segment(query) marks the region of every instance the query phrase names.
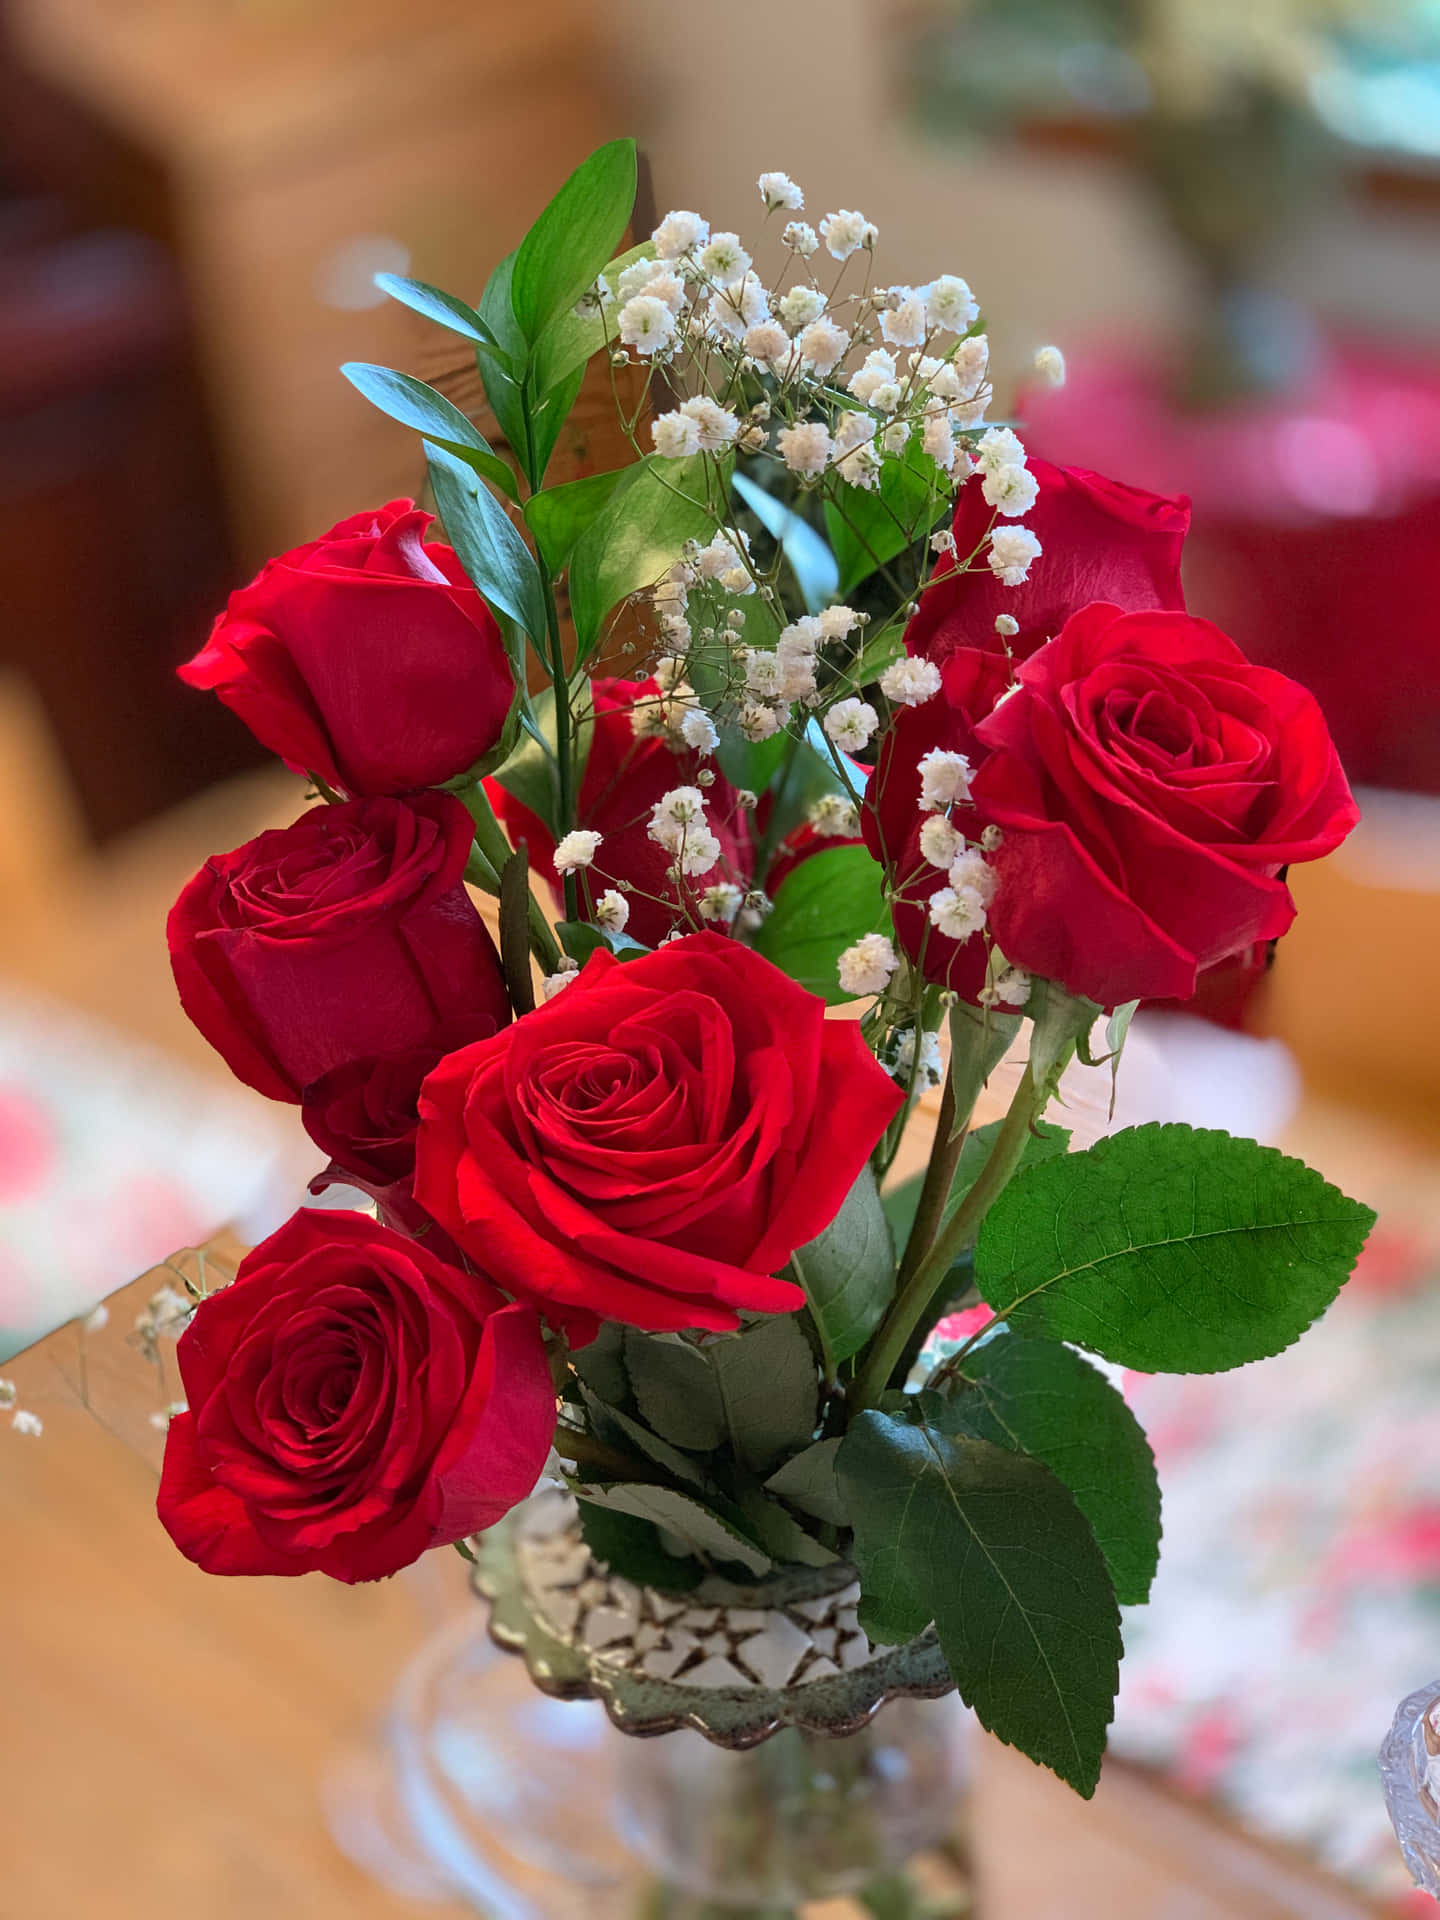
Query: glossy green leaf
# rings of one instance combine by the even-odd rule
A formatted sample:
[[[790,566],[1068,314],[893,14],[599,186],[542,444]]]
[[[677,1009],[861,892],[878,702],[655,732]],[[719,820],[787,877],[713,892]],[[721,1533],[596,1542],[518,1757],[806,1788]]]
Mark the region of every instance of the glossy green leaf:
[[[421,281],[390,273],[377,273],[374,285],[392,298],[433,322],[474,342],[497,350],[499,346],[492,331],[480,314],[460,298]]]
[[[828,484],[825,511],[827,530],[839,567],[839,591],[842,597],[930,532],[953,498],[939,470],[913,436],[902,454],[884,457],[877,486],[873,491],[853,486],[834,476]]]
[[[838,1438],[828,1438],[816,1442],[786,1462],[765,1481],[766,1487],[798,1510],[824,1522],[838,1526],[848,1526],[849,1518],[836,1472],[836,1461],[842,1441]]]
[[[889,1226],[872,1171],[865,1165],[833,1221],[818,1237],[791,1255],[790,1270],[803,1288],[828,1362],[832,1367],[857,1353],[883,1318],[894,1292],[895,1258]]]
[[[556,771],[556,732],[553,689],[546,688],[534,698],[532,725],[522,737],[513,755],[493,774],[497,783],[555,832],[558,791]],[[588,681],[582,680],[571,687],[572,754],[577,792],[582,785],[593,734],[593,705]]]
[[[1122,1604],[1139,1604],[1147,1599],[1159,1560],[1161,1496],[1152,1455],[1143,1431],[1122,1397],[1103,1375],[1071,1348],[1054,1341],[1004,1334],[986,1341],[966,1355],[950,1404],[956,1430],[1038,1458],[1068,1487],[1092,1527]]]
[[[607,503],[577,540],[571,552],[569,591],[581,660],[592,651],[612,610],[631,593],[657,583],[692,538],[708,544],[718,527],[710,491],[717,484],[707,457],[699,454],[683,460],[663,460],[651,454],[625,471]]]
[[[511,304],[517,325],[529,341],[536,341],[556,315],[574,306],[616,253],[631,216],[636,192],[636,151],[633,139],[617,139],[599,148],[576,169],[531,227],[516,253],[511,289]]]
[[[378,409],[399,422],[414,429],[496,485],[511,498],[518,500],[519,487],[512,469],[493,450],[469,418],[434,388],[402,372],[376,365],[352,362],[343,364],[340,372]]]
[[[536,343],[532,358],[531,384],[533,392],[541,398],[584,366],[615,332],[617,308],[611,306],[607,313],[577,311],[578,302],[556,314]],[[647,240],[608,261],[601,270],[613,291],[620,273],[639,260],[655,257],[654,241]]]
[[[778,888],[774,908],[754,937],[754,947],[801,985],[833,1005],[852,998],[839,987],[838,968],[839,955],[868,932],[889,932],[889,914],[883,894],[883,871],[862,845],[845,845],[821,849],[789,873]]]
[[[1375,1217],[1371,1209],[1346,1197],[1303,1162],[1219,1131],[1153,1124],[1121,1131],[1084,1152],[1049,1160],[1014,1179],[989,1210],[976,1247],[976,1280],[984,1297],[1018,1331],[1032,1331],[1082,1346],[1120,1364],[1145,1371],[1209,1372],[1267,1357],[1292,1343],[1330,1303],[1352,1268]]]
[[[773,1470],[785,1454],[809,1446],[818,1416],[818,1375],[811,1349],[793,1316],[778,1315],[755,1322],[736,1337],[721,1337],[706,1343],[705,1354],[718,1383],[727,1427],[736,1456],[748,1470],[763,1475]]]
[[[437,509],[449,539],[470,579],[496,612],[507,616],[534,643],[544,637],[546,628],[542,581],[534,560],[507,513],[467,465],[446,450],[427,440],[424,444]]]
[[[522,846],[505,863],[499,874],[499,923],[502,964],[508,997],[516,1014],[533,1012],[535,1005],[529,943],[529,870],[526,849]]]
[[[499,263],[490,276],[477,311],[499,345],[495,351],[477,345],[476,358],[488,400],[502,434],[533,488],[538,482],[532,457],[524,387],[528,366],[529,343],[516,322],[511,303],[511,283],[516,256],[512,253]]]
[[[753,1574],[766,1573],[773,1564],[771,1556],[731,1522],[679,1489],[636,1483],[623,1483],[605,1487],[589,1485],[576,1489],[581,1502],[647,1521],[707,1559],[737,1563]]]
[[[584,377],[583,365],[558,384],[542,399],[532,404],[529,400],[531,423],[531,443],[537,489],[543,486],[544,477],[558,437],[579,393]]]
[[[523,510],[545,565],[553,577],[563,571],[578,540],[604,509],[628,469],[624,468],[595,475],[532,494]]]
[[[905,1642],[932,1622],[960,1692],[987,1730],[1054,1771],[1087,1798],[1097,1783],[1116,1687],[1121,1646],[1118,1608],[1104,1559],[1086,1520],[1068,1489],[1040,1462],[985,1441],[942,1432],[933,1424],[868,1411],[853,1421],[840,1450],[837,1470],[854,1528],[854,1552],[862,1579],[861,1623],[873,1641]]]
[[[777,541],[799,587],[807,612],[816,613],[833,603],[837,594],[839,574],[835,557],[821,535],[808,522],[773,495],[742,474],[736,473],[731,481],[735,491]]]
[[[623,933],[610,932],[584,921],[559,921],[554,929],[565,953],[583,965],[592,954],[604,949],[623,961],[638,958],[653,950]]]
[[[846,671],[846,677],[856,688],[863,688],[877,681],[886,669],[904,656],[904,642],[905,622],[896,622],[884,628],[866,641],[855,661]]]
[[[613,1573],[638,1585],[663,1591],[690,1591],[705,1577],[701,1564],[690,1556],[676,1557],[665,1550],[654,1525],[634,1516],[602,1508],[585,1499],[578,1503],[582,1537],[593,1556]]]

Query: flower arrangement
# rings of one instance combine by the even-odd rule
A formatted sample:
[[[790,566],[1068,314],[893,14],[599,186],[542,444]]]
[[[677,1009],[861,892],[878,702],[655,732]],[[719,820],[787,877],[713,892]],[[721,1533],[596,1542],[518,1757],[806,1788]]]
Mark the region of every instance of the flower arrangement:
[[[382,367],[345,369],[364,395],[419,431],[445,545],[409,500],[349,519],[237,590],[184,678],[216,693],[315,790],[296,824],[211,859],[176,902],[168,937],[183,1006],[242,1081],[298,1108],[333,1180],[369,1193],[375,1212],[301,1211],[196,1308],[178,1349],[187,1405],[169,1425],[159,1515],[183,1552],[209,1571],[376,1578],[491,1526],[550,1472],[570,1486],[594,1555],[652,1589],[788,1566],[854,1565],[869,1640],[899,1644],[932,1630],[959,1691],[985,1724],[1088,1795],[1096,1783],[1121,1655],[1119,1604],[1144,1600],[1158,1557],[1160,1496],[1144,1434],[1099,1366],[1209,1372],[1273,1354],[1298,1337],[1343,1284],[1372,1218],[1294,1159],[1217,1131],[1142,1125],[1078,1152],[1046,1114],[1070,1058],[1118,1060],[1138,1001],[1191,996],[1200,972],[1273,942],[1294,916],[1285,868],[1333,849],[1358,816],[1313,698],[1185,610],[1178,571],[1188,505],[1029,458],[1012,425],[992,421],[986,333],[970,288],[949,272],[918,288],[875,283],[876,229],[857,211],[805,222],[802,190],[780,172],[759,179],[775,265],[683,210],[618,258],[634,201],[634,146],[611,143],[572,176],[474,305],[415,281],[384,277],[386,291],[469,343],[509,455],[433,389]],[[610,363],[633,463],[547,488],[548,457],[592,358]],[[897,1185],[890,1170],[925,1089],[944,1086],[925,1173]],[[1028,1060],[1003,1120],[971,1127],[980,1088],[1023,1032]],[[989,1311],[968,1339],[933,1342],[937,1322],[976,1304]],[[498,951],[467,887],[498,897]]]

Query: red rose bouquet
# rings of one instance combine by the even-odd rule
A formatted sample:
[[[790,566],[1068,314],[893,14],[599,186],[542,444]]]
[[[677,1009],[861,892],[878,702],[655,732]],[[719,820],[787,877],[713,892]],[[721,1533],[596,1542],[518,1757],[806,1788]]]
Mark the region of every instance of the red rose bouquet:
[[[501,454],[437,391],[382,367],[345,369],[366,396],[419,431],[438,518],[394,501],[273,562],[231,601],[185,678],[215,692],[314,787],[294,826],[212,859],[176,902],[168,933],[182,1003],[241,1080],[299,1108],[325,1163],[314,1181],[356,1187],[372,1212],[300,1212],[194,1311],[179,1348],[187,1404],[171,1424],[159,1512],[182,1551],[213,1572],[383,1577],[436,1543],[464,1544],[526,1498],[546,1468],[571,1489],[594,1556],[649,1588],[800,1566],[854,1568],[863,1634],[898,1647],[927,1634],[983,1722],[1088,1794],[1096,1781],[1120,1658],[1119,1604],[1144,1600],[1159,1551],[1159,1491],[1145,1439],[1094,1358],[1128,1368],[1214,1371],[1274,1353],[1299,1336],[1343,1284],[1371,1217],[1295,1160],[1217,1131],[1139,1126],[1078,1152],[1044,1115],[1070,1058],[1117,1060],[1138,999],[1192,995],[1202,972],[1283,933],[1293,914],[1285,870],[1334,848],[1357,815],[1314,700],[1186,610],[1178,572],[1188,506],[1031,460],[1011,427],[989,424],[988,344],[969,286],[950,272],[912,289],[874,282],[875,228],[851,211],[807,222],[793,181],[762,175],[768,254],[682,210],[617,258],[634,200],[634,149],[614,142],[573,176],[473,306],[419,282],[383,277],[385,291],[468,342],[508,446]],[[645,370],[630,465],[547,487],[554,440],[594,355]],[[891,1168],[926,1087],[944,1087],[925,1173],[897,1186]],[[971,1127],[979,1089],[1012,1044],[1028,1057],[1005,1119]],[[931,1337],[959,1305],[989,1309],[964,1343]],[[609,626],[624,607],[647,637],[612,650]],[[474,894],[498,898],[494,944]]]

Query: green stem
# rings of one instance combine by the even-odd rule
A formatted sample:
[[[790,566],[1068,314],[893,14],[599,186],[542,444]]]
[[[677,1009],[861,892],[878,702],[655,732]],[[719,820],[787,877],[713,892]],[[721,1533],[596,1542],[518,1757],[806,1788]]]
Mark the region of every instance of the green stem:
[[[756,884],[762,886],[780,836],[783,803],[802,741],[802,733],[790,733],[772,793],[771,809],[754,867]]]
[[[494,875],[498,875],[511,857],[511,846],[494,813],[482,782],[476,780],[459,795],[474,823],[476,844],[480,855]],[[535,895],[529,892],[527,909],[530,947],[545,974],[554,973],[559,967],[560,950]],[[498,891],[498,880],[487,890]]]
[[[870,1349],[850,1402],[856,1412],[875,1405],[888,1385],[892,1373],[914,1331],[959,1253],[972,1241],[988,1209],[1020,1165],[1033,1123],[1049,1100],[1043,1088],[1037,1096],[1028,1062],[984,1167],[947,1225],[942,1226],[924,1259],[901,1288]]]
[[[557,1454],[563,1459],[573,1461],[578,1466],[589,1467],[612,1479],[628,1481],[655,1482],[663,1480],[664,1476],[649,1464],[609,1446],[588,1433],[565,1425],[557,1426],[554,1443]]]
[[[966,1136],[966,1128],[954,1129],[955,1099],[953,1077],[947,1074],[937,1126],[911,1230],[897,1276],[897,1292],[901,1293],[931,1247],[940,1224]]]
[[[541,573],[547,627],[548,653],[547,665],[551,675],[554,702],[558,788],[557,842],[574,829],[576,796],[574,791],[572,741],[573,735],[569,682],[560,639],[558,611],[553,586],[546,570],[542,568]],[[574,873],[565,873],[562,881],[566,920],[579,919],[578,885]]]

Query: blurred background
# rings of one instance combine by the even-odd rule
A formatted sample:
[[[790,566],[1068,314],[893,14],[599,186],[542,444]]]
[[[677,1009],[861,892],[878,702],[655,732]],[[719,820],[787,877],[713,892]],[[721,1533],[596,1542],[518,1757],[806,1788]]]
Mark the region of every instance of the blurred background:
[[[335,372],[346,358],[404,366],[473,406],[479,387],[432,329],[373,290],[375,271],[404,271],[472,297],[571,168],[602,138],[639,134],[655,211],[693,206],[720,228],[754,226],[757,172],[781,166],[805,185],[810,214],[858,203],[880,229],[880,273],[898,282],[963,271],[989,320],[998,393],[1037,452],[1194,500],[1189,604],[1317,692],[1362,800],[1364,823],[1340,854],[1294,877],[1301,914],[1272,971],[1191,1018],[1138,1022],[1129,1116],[1208,1120],[1285,1143],[1381,1209],[1381,1226],[1347,1299],[1315,1337],[1254,1382],[1196,1382],[1143,1410],[1160,1452],[1171,1562],[1132,1661],[1118,1727],[1123,1766],[1089,1812],[1068,1806],[1041,1777],[992,1755],[976,1793],[987,1912],[1007,1917],[1398,1912],[1406,1897],[1368,1765],[1395,1699],[1440,1669],[1440,1034],[1434,1011],[1440,924],[1440,0],[734,0],[722,11],[687,0],[539,0],[525,9],[457,0],[7,0],[0,27],[0,1357],[226,1220],[257,1234],[292,1207],[315,1158],[292,1116],[239,1089],[178,1013],[163,951],[163,914],[204,855],[293,816],[299,794],[223,709],[174,681],[227,591],[271,554],[421,482],[414,437],[369,407]],[[459,1593],[437,1575],[379,1590],[210,1584],[178,1561],[151,1520],[151,1468],[58,1400],[39,1440],[0,1427],[1,1917],[418,1912],[368,1881],[326,1839],[316,1796],[328,1753],[381,1709],[388,1678]],[[557,458],[576,476],[623,458],[600,390],[583,398]],[[1070,362],[1062,392],[1026,390],[1034,348],[1056,341]]]

